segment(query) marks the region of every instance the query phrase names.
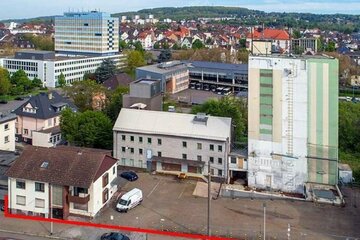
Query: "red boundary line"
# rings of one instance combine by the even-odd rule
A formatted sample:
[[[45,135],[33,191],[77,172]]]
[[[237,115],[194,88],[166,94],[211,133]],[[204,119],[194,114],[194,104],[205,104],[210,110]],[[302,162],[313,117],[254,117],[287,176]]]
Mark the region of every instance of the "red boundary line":
[[[110,225],[104,224],[99,224],[87,222],[56,219],[37,217],[24,215],[14,214],[9,213],[8,206],[8,195],[5,195],[4,199],[5,205],[4,217],[8,218],[21,219],[26,220],[46,222],[51,222],[60,224],[64,224],[77,226],[90,227],[107,229],[127,231],[143,233],[158,235],[162,235],[176,237],[182,237],[194,239],[211,240],[232,240],[236,238],[229,238],[210,236],[198,234],[194,234],[177,232],[167,232],[159,230],[138,228],[125,226]]]

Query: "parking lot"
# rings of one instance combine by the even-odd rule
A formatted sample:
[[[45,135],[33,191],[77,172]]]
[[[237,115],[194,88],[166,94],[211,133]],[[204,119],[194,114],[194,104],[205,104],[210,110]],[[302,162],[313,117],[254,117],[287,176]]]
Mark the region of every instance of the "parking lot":
[[[218,99],[222,97],[222,95],[217,94],[211,91],[200,90],[192,89],[187,89],[182,91],[171,95],[170,98],[174,100],[174,101],[181,102],[189,104],[201,104],[208,100],[209,99],[214,98],[218,98]]]
[[[192,194],[197,182],[188,180],[180,181],[173,177],[146,174],[140,172],[138,181],[132,182],[125,182],[121,190],[125,192],[135,187],[142,189],[144,199],[142,204],[126,213],[118,213],[115,209],[115,202],[108,208],[104,210],[96,220],[98,222],[119,225],[156,229],[167,231],[177,231],[191,233],[206,233],[207,219],[207,199],[195,197]],[[278,239],[283,239],[287,238],[289,223],[292,239],[345,239],[349,237],[360,237],[359,231],[360,227],[360,210],[352,203],[343,208],[327,205],[316,205],[312,203],[299,201],[269,200],[267,204],[266,216],[267,222],[267,236]],[[212,234],[220,236],[252,239],[262,234],[263,224],[263,200],[239,199],[230,199],[220,198],[211,202],[211,218]],[[357,193],[360,199],[360,192],[357,188]]]

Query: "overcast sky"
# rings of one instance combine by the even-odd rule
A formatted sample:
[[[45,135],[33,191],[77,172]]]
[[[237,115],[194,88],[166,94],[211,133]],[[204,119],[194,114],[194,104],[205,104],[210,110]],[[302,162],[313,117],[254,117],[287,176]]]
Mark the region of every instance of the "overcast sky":
[[[162,7],[200,6],[208,5],[209,6],[230,6],[245,7],[251,9],[261,10],[269,12],[273,11],[282,12],[301,12],[324,13],[339,13],[360,14],[360,0],[142,0],[135,0],[131,1],[127,0],[1,0],[0,15],[0,19],[21,18],[55,15],[60,15],[65,11],[70,10],[90,10],[99,9],[102,11],[113,13],[136,10],[147,8]]]

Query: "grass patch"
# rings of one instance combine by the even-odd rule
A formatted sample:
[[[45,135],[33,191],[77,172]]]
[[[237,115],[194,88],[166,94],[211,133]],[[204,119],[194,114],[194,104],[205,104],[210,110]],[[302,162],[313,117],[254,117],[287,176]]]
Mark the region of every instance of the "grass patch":
[[[35,89],[31,91],[31,92],[19,95],[0,95],[0,100],[4,100],[9,101],[15,100],[16,98],[21,97],[26,98],[24,97],[29,97],[30,95],[33,96],[37,95],[42,92],[48,92],[48,90],[46,89]]]

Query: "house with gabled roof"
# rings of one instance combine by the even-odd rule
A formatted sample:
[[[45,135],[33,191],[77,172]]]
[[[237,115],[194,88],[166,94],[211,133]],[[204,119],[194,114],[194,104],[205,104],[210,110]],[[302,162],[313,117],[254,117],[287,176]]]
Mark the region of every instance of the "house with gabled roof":
[[[111,157],[111,152],[107,150],[94,149],[64,146],[53,148],[45,148],[41,147],[27,146],[19,157],[15,161],[6,173],[8,180],[9,212],[15,214],[22,214],[46,217],[51,217],[51,211],[54,218],[66,219],[72,215],[78,216],[94,217],[110,200],[117,190],[117,160]]]
[[[72,109],[73,111],[77,111],[77,107],[68,99],[65,98],[53,90],[52,92],[46,93],[40,93],[39,95],[33,96],[14,111],[17,116],[16,125],[15,123],[16,133],[16,138],[18,142],[24,142],[32,144],[33,140],[33,133],[40,131],[47,130],[58,127],[60,124],[60,119],[61,111],[68,107]],[[56,135],[50,137],[50,139],[46,139],[46,141],[54,144],[55,145],[61,141],[61,136],[58,134],[62,134],[56,131]]]
[[[285,30],[281,29],[273,29],[269,28],[261,29],[263,28],[254,29],[248,33],[246,38],[247,44],[247,49],[251,51],[256,54],[264,54],[277,52],[280,53],[288,52],[290,44],[290,37],[289,33]],[[267,48],[267,52],[264,52],[261,50],[263,45],[267,45],[263,48]]]

